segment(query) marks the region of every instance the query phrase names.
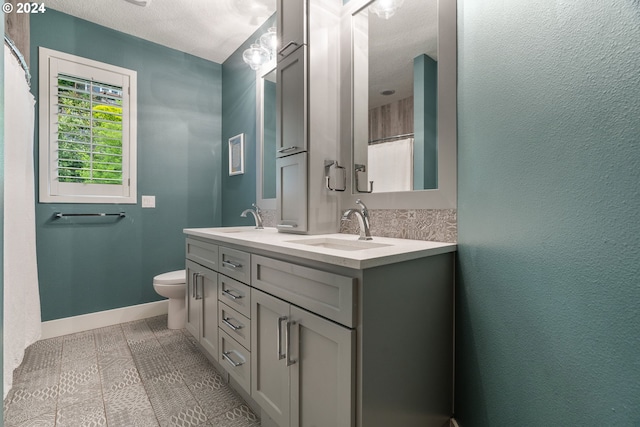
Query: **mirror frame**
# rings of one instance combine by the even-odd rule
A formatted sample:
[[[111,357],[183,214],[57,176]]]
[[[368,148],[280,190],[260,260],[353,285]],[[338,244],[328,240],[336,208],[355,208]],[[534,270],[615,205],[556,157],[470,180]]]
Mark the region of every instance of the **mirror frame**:
[[[264,199],[263,186],[263,178],[264,152],[263,148],[264,138],[264,129],[263,125],[264,117],[263,105],[264,93],[264,88],[263,77],[276,69],[276,65],[275,61],[271,61],[264,65],[256,73],[256,136],[257,140],[256,147],[256,203],[261,209],[276,210],[276,198]]]
[[[341,135],[342,143],[340,149],[341,162],[347,166],[347,190],[341,195],[341,206],[355,206],[355,199],[361,199],[370,209],[455,209],[457,205],[457,15],[456,0],[436,0],[438,4],[438,77],[437,98],[438,114],[437,118],[438,134],[438,189],[382,193],[354,193],[353,182],[353,109],[354,105],[353,92],[354,79],[353,72],[353,41],[352,24],[353,16],[373,1],[371,0],[350,0],[343,8],[341,20]]]

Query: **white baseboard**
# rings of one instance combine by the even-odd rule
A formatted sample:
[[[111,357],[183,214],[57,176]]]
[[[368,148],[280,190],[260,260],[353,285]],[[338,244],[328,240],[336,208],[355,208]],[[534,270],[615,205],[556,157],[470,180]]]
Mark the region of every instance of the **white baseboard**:
[[[164,300],[143,304],[81,315],[49,321],[42,322],[42,339],[51,338],[69,334],[76,333],[126,322],[167,314],[168,310],[168,300]]]

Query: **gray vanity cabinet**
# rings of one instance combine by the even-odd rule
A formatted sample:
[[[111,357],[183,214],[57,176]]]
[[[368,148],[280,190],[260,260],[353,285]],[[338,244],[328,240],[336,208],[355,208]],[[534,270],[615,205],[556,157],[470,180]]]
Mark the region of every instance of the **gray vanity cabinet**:
[[[307,8],[308,0],[278,0],[277,5],[277,24],[278,39],[280,42],[278,54],[278,58],[284,58],[306,43],[306,38],[307,23],[304,17],[308,16],[306,12]]]
[[[306,46],[279,61],[277,67],[277,86],[276,91],[277,123],[276,127],[277,131],[276,142],[277,157],[287,156],[308,150],[308,110],[307,69]]]
[[[187,328],[220,365],[260,408],[264,425],[284,427],[440,427],[447,425],[452,413],[453,381],[453,320],[454,246],[413,258],[410,252],[393,261],[379,263],[372,257],[365,266],[347,265],[355,258],[317,259],[328,256],[322,253],[309,257],[282,252],[291,246],[286,235],[266,230],[244,234],[222,232],[206,240],[206,230],[187,239],[188,315]],[[192,260],[218,264],[217,272]],[[265,247],[260,244],[270,239],[276,242]]]
[[[308,127],[306,61],[307,47],[302,47],[284,59],[278,62],[277,93],[276,97],[277,109],[276,141],[277,147],[276,172],[276,212],[277,216],[276,225],[278,229],[285,232],[300,233],[308,232],[308,153]]]
[[[276,224],[279,231],[310,234],[333,233],[338,230],[338,203],[336,195],[325,188],[324,162],[338,158],[339,116],[336,106],[339,102],[339,45],[341,0],[280,0],[278,4],[278,27],[281,53],[277,57],[277,85],[276,94],[277,116],[276,122],[277,168],[276,188],[277,210]],[[291,172],[293,162],[296,166],[295,174]]]
[[[301,153],[294,155],[276,159],[276,183],[277,193],[281,196],[276,199],[277,215],[277,227],[280,231],[300,233],[304,233],[308,231],[307,223],[308,219],[307,162],[307,153]]]
[[[208,268],[187,259],[186,264],[187,289],[186,302],[186,309],[187,315],[186,328],[200,343],[213,359],[218,360],[218,273]]]
[[[252,366],[253,376],[252,397],[280,427],[320,426],[349,427],[354,426],[355,412],[353,408],[354,372],[353,359],[355,344],[355,331],[332,322],[258,290],[252,288],[252,321],[255,332],[252,345]]]

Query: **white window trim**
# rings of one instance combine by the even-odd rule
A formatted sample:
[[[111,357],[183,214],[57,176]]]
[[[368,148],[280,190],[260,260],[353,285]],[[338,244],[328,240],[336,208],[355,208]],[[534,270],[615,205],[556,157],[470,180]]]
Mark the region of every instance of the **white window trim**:
[[[137,204],[137,72],[132,70],[40,47],[39,52],[39,202],[44,203],[100,203]],[[56,179],[57,162],[56,158],[57,120],[56,98],[58,66],[67,68],[72,67],[80,70],[79,74],[90,73],[81,77],[108,83],[116,76],[121,80],[115,84],[122,87],[128,86],[123,98],[123,185],[111,185],[111,194],[101,194],[99,187],[105,187],[100,184],[86,184],[58,183]]]

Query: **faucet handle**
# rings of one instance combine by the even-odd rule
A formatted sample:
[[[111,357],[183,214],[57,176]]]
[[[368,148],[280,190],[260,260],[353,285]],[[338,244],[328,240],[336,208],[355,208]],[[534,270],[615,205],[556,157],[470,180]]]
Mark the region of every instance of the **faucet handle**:
[[[252,207],[254,207],[257,214],[260,214],[261,213],[261,209],[260,208],[256,203],[252,203]]]
[[[362,211],[364,214],[368,213],[368,209],[365,204],[360,200],[362,199],[357,199],[355,202],[356,204],[360,206]]]

